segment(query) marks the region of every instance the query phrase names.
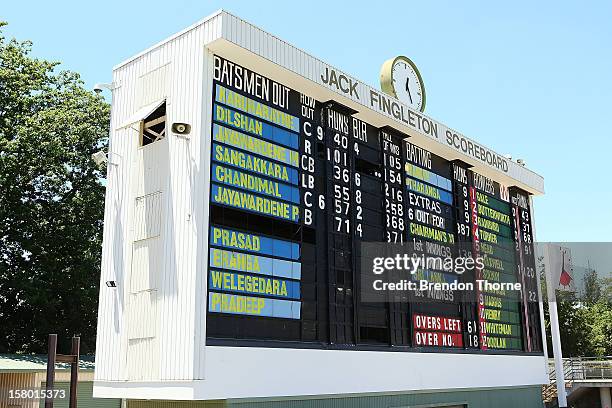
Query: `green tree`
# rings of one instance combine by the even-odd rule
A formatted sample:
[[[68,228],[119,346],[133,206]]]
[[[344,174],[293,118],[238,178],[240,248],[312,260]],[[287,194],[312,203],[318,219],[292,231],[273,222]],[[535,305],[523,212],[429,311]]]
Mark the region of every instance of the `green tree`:
[[[573,293],[557,291],[556,297],[557,301],[557,309],[563,357],[578,356],[589,356],[593,355],[593,350],[591,342],[591,328],[588,323],[588,309],[579,302]],[[548,303],[545,303],[544,309],[545,319],[545,324],[547,332],[548,351],[551,356],[553,355],[552,341],[550,333],[551,328],[550,324]]]
[[[612,279],[611,277],[607,277],[600,280],[601,284],[601,296],[603,300],[609,303],[612,303]],[[612,272],[611,271],[608,275],[608,276],[612,276]]]
[[[584,280],[584,297],[583,295],[584,302],[590,305],[598,302],[601,296],[601,284],[596,271],[592,269],[588,269],[585,273],[583,280]]]
[[[577,298],[574,292],[556,291],[556,302],[563,357],[578,356],[590,356],[594,355],[591,339],[591,326],[589,326],[588,308],[581,302]],[[541,286],[541,292],[545,301],[543,303],[547,345],[547,349],[550,356],[554,356],[552,345],[551,329],[549,307],[549,300],[547,294],[546,276],[544,267],[543,258],[539,256],[538,261]]]
[[[95,336],[104,199],[103,174],[91,160],[91,153],[106,147],[109,122],[109,107],[100,96],[86,90],[77,73],[57,70],[58,63],[31,57],[31,43],[5,39],[3,28],[7,23],[0,23],[0,352],[46,352],[47,333],[58,333],[59,347],[66,347],[72,335],[81,335],[83,352],[91,352],[95,346]]]
[[[596,356],[607,356],[612,355],[612,309],[608,303],[604,301],[600,301],[585,308],[585,320],[589,327],[588,335],[591,355]]]

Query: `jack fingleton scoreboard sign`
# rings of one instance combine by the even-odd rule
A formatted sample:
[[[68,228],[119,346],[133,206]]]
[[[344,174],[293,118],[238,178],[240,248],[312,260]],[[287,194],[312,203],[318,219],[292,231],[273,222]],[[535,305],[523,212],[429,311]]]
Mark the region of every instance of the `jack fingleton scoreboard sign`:
[[[209,245],[207,309],[207,344],[229,344],[344,349],[417,350],[542,353],[529,194],[515,187],[509,188],[471,170],[465,162],[445,159],[409,142],[406,136],[390,128],[377,128],[350,115],[352,111],[333,101],[319,101],[228,60],[215,56],[212,105]],[[360,250],[362,242],[410,243],[425,253],[452,254],[457,243],[484,259],[484,268],[460,276],[440,270],[420,270],[411,278],[440,282],[485,280],[503,283],[522,283],[522,292],[481,291],[469,302],[459,292],[425,290],[392,302],[363,302],[360,293]],[[332,78],[330,71],[324,79],[350,90],[348,78]],[[505,159],[490,158],[503,171]],[[421,122],[420,127],[433,132],[434,124]],[[409,96],[420,93],[417,86]]]

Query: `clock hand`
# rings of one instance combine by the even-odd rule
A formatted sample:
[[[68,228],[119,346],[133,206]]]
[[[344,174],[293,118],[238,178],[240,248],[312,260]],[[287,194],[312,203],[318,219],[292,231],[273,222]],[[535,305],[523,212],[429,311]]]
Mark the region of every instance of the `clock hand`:
[[[408,93],[409,98],[410,100],[411,105],[413,102],[411,95],[411,93],[409,87],[409,78],[407,78],[406,81],[406,86],[405,84],[406,90]]]

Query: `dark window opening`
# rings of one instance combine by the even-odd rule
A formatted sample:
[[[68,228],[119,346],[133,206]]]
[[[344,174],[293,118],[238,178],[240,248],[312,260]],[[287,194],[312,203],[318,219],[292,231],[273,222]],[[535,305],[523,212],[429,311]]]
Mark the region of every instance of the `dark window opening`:
[[[140,136],[141,146],[145,146],[160,140],[166,136],[166,102],[165,102],[143,120],[140,123]]]

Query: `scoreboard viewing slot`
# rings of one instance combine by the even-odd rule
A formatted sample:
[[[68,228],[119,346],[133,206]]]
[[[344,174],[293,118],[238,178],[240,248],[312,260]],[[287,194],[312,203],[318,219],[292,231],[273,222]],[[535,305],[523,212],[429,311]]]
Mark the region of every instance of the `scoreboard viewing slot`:
[[[210,223],[207,274],[207,343],[300,347],[455,352],[487,352],[542,353],[542,347],[529,194],[523,190],[501,184],[470,169],[468,163],[443,158],[411,142],[408,136],[391,128],[378,128],[349,114],[340,104],[318,101],[283,84],[214,55],[211,138]],[[421,267],[408,279],[450,283],[483,281],[522,284],[521,292],[478,288],[472,293],[433,289],[405,292],[389,292],[385,301],[364,301],[362,294],[362,243],[410,244],[417,254],[452,257],[481,256],[484,266],[462,274],[435,267]]]

